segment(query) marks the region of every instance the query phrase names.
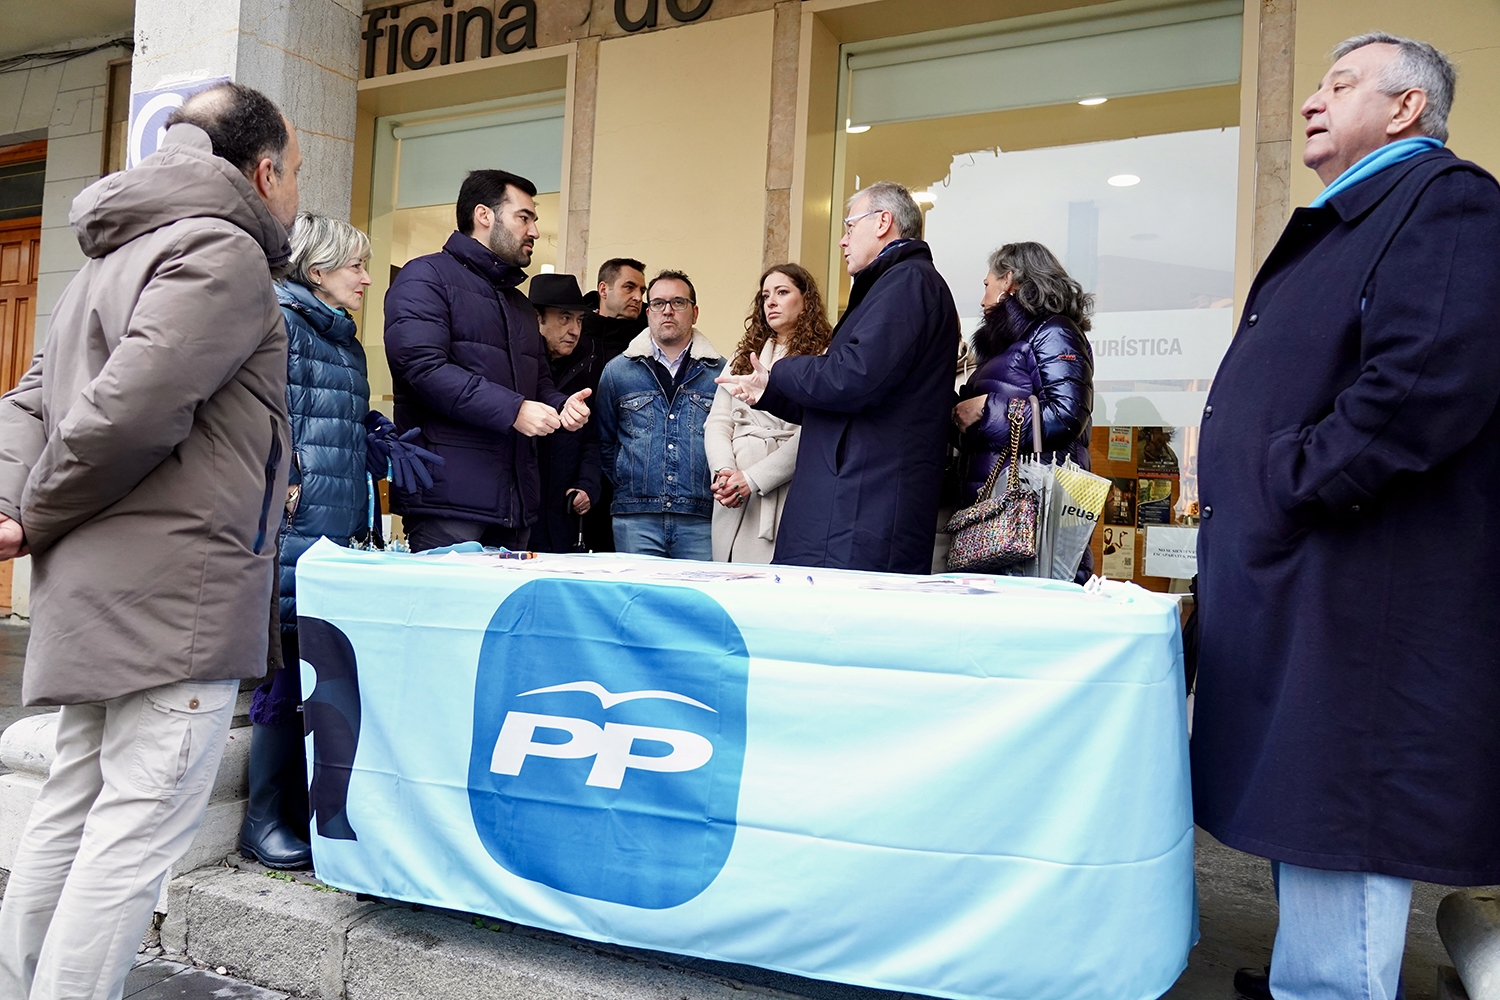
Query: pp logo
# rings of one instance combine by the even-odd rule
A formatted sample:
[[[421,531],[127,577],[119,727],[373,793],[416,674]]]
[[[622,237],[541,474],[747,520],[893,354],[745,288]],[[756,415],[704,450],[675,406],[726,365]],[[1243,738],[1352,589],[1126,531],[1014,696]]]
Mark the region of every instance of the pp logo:
[[[744,750],[749,654],[737,627],[722,606],[699,591],[676,587],[544,579],[526,583],[510,595],[493,616],[480,652],[469,776],[469,800],[478,835],[489,854],[509,872],[568,893],[647,909],[677,906],[701,894],[723,869],[733,843]]]

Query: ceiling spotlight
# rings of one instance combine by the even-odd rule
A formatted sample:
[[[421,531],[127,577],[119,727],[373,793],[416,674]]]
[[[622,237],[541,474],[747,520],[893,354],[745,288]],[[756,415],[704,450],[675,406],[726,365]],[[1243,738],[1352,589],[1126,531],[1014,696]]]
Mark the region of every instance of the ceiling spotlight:
[[[935,194],[929,191],[921,191],[913,193],[913,200],[920,205],[933,206],[936,200]]]
[[[1077,104],[1084,106],[1096,106],[1104,104],[1108,101],[1108,97],[1089,97],[1078,101]]]
[[[869,131],[871,127],[870,125],[855,125],[846,119],[846,132],[849,134],[860,134]]]
[[[1112,186],[1119,187],[1127,187],[1139,184],[1141,179],[1137,176],[1132,174],[1119,174],[1108,178],[1107,183]]]

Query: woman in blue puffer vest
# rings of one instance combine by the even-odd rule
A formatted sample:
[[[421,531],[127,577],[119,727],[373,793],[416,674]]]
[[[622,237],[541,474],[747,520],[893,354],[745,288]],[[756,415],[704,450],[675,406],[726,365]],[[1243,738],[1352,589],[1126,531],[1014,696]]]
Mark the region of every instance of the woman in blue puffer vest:
[[[274,670],[253,696],[249,804],[240,835],[240,852],[276,869],[303,868],[311,863],[310,845],[302,832],[308,821],[303,724],[297,710],[301,699],[295,605],[295,566],[302,553],[321,536],[343,545],[368,534],[373,482],[366,470],[384,472],[389,422],[370,410],[365,354],[349,311],[359,308],[370,279],[365,269],[371,246],[364,233],[339,220],[305,214],[298,216],[292,232],[290,274],[276,289],[288,334],[287,399],[293,448],[285,513],[279,537],[279,592],[283,669]]]

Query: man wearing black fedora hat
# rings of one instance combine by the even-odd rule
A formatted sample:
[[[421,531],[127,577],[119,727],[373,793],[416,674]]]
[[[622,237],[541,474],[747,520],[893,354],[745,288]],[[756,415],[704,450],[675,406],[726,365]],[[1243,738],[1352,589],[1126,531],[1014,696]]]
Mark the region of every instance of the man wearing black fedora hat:
[[[533,529],[530,546],[537,551],[566,552],[583,550],[582,517],[600,501],[601,483],[600,451],[596,425],[592,421],[575,431],[561,429],[537,441],[542,493],[540,517]],[[573,274],[543,274],[531,278],[528,299],[537,311],[554,387],[565,395],[596,389],[604,361],[598,343],[582,333],[582,319],[588,307]]]

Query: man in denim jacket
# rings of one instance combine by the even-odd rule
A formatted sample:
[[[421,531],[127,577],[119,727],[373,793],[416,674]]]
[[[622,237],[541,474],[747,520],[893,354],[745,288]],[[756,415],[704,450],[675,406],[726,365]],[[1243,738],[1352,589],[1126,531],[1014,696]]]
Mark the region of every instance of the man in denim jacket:
[[[638,335],[621,355],[608,363],[600,379],[597,402],[602,465],[615,490],[611,509],[616,551],[711,561],[711,521],[713,498],[702,433],[717,387],[715,380],[723,369],[724,359],[694,326],[698,316],[695,290],[686,273],[668,270],[656,275],[647,289],[648,329]]]

